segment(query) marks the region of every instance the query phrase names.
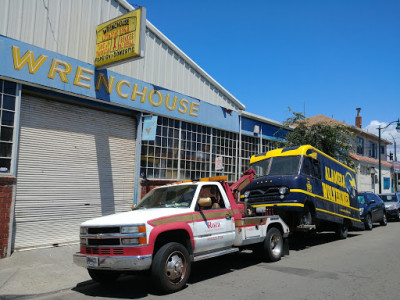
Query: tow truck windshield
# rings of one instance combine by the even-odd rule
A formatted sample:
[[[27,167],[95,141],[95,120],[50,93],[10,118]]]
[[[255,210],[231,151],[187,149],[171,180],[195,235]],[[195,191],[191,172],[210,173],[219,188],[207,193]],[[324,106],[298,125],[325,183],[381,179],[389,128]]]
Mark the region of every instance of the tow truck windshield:
[[[175,186],[168,186],[154,189],[149,192],[137,206],[135,209],[165,208],[172,208],[181,207],[185,208],[190,207],[192,201],[196,190],[197,186],[193,185],[177,185]]]
[[[248,167],[254,169],[256,173],[256,177],[261,177],[269,175],[295,175],[299,173],[300,160],[301,156],[277,156],[279,157],[274,157],[259,161],[252,164]]]

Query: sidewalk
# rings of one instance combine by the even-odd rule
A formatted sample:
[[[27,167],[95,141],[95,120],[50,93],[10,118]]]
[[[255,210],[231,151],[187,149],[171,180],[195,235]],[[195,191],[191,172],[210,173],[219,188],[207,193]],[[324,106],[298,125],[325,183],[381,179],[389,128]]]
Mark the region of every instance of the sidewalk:
[[[72,258],[73,253],[79,251],[79,244],[52,248],[38,249],[19,252],[15,252],[9,257],[0,260],[0,300],[24,298],[29,298],[29,296],[49,293],[65,289],[70,289],[90,279],[86,269],[77,266],[73,263]]]

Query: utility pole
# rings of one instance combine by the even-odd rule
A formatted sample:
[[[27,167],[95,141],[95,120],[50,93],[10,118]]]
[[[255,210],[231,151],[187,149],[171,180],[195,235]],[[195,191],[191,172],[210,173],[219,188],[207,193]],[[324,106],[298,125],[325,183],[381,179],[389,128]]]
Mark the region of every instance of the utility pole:
[[[394,192],[397,192],[398,190],[398,177],[395,169],[394,172],[394,185],[393,183]],[[397,157],[396,142],[394,138],[391,133],[389,133],[393,140],[394,146],[394,161],[397,162]]]

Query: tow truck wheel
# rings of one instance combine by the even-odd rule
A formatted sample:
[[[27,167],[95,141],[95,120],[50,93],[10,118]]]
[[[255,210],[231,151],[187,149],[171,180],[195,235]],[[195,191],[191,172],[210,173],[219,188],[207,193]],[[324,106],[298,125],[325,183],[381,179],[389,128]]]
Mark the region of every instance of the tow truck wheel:
[[[268,230],[268,231],[265,239],[263,244],[259,245],[262,246],[256,252],[262,259],[266,261],[273,262],[280,260],[282,256],[283,250],[283,238],[281,233],[278,228],[273,227]]]
[[[191,269],[191,264],[189,254],[186,248],[181,244],[173,242],[165,245],[160,248],[155,255],[154,258],[151,271],[153,277],[157,288],[161,291],[167,293],[175,292],[181,289],[186,283],[189,277]]]
[[[95,281],[101,284],[110,284],[117,280],[120,275],[120,273],[115,271],[104,270],[88,269],[88,272],[91,278]]]

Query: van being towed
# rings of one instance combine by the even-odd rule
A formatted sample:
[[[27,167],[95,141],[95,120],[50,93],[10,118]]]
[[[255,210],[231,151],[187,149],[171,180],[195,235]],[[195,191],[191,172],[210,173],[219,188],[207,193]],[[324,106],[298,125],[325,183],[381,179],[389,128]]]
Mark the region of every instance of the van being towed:
[[[355,171],[310,145],[277,149],[265,153],[252,156],[250,162],[250,167],[256,171],[256,179],[247,186],[241,193],[241,200],[246,203],[247,210],[256,214],[261,210],[272,207],[290,227],[292,231],[297,230],[306,231],[310,230],[325,231],[335,230],[338,238],[346,239],[349,229],[364,229],[360,217],[357,196]]]

